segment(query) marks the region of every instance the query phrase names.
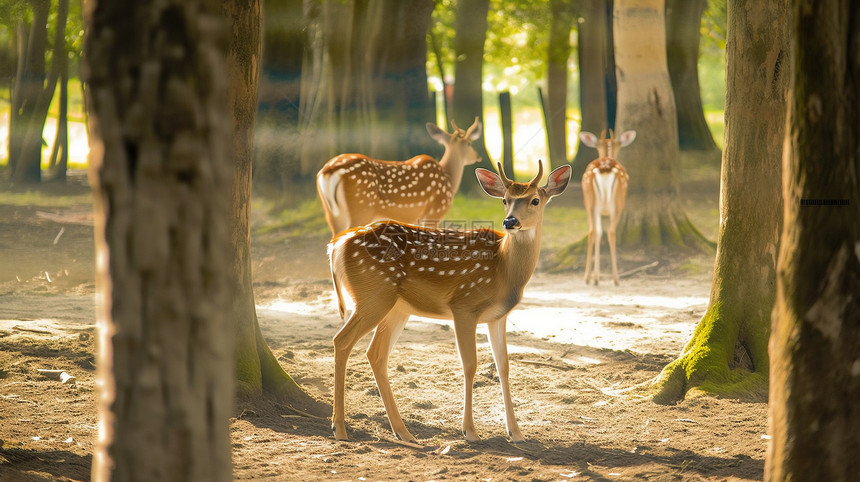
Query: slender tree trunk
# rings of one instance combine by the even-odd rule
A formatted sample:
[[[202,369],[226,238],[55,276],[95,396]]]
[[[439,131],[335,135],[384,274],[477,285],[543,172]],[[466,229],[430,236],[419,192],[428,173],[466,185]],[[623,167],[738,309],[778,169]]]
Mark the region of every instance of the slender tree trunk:
[[[860,4],[830,0],[813,2],[794,0],[791,38],[795,55],[786,147],[788,151],[783,158],[784,225],[778,261],[777,296],[771,341],[770,442],[765,469],[766,481],[802,480],[853,481],[860,473],[860,459],[856,450],[860,447],[860,360],[860,215],[860,98]]]
[[[679,144],[682,150],[695,150],[718,151],[704,116],[698,77],[698,58],[702,16],[707,4],[707,0],[667,0],[666,11],[668,68],[676,101]]]
[[[580,89],[579,93],[581,114],[581,130],[588,131],[598,134],[604,129],[614,127],[609,121],[610,104],[608,99],[615,96],[615,89],[609,90],[608,77],[615,78],[614,56],[612,42],[610,13],[604,0],[582,0],[581,5],[583,19],[578,28],[578,54],[580,74]],[[573,161],[572,176],[576,179],[581,178],[587,164],[597,157],[596,151],[580,143]],[[612,116],[614,119],[614,103],[611,103]]]
[[[453,121],[463,128],[471,124],[477,115],[483,123],[483,101],[482,78],[483,56],[488,24],[487,19],[489,8],[489,0],[458,0],[456,17],[454,47],[456,57],[455,68],[455,77],[451,109],[452,115],[448,122]],[[473,143],[473,147],[488,164],[493,165],[485,146],[484,136],[479,140]],[[461,190],[476,193],[479,188],[477,183],[463,183]],[[474,179],[472,172],[479,166],[465,168],[468,172],[463,177]]]
[[[726,139],[721,175],[720,224],[713,281],[708,309],[679,358],[663,369],[655,384],[655,401],[668,404],[678,401],[691,389],[738,398],[763,400],[767,398],[769,365],[767,349],[772,309],[775,297],[777,245],[782,225],[780,213],[782,209],[780,177],[786,112],[786,98],[789,82],[789,0],[749,3],[742,0],[731,0],[728,5]]]
[[[568,0],[550,0],[551,11],[550,34],[548,50],[547,80],[548,108],[545,113],[549,127],[548,131],[549,157],[551,166],[558,166],[567,163],[567,96],[568,62],[571,50],[570,41],[570,33],[572,28],[574,15],[572,2]]]
[[[69,4],[68,0],[58,0],[57,23],[53,48],[55,65],[59,79],[59,114],[57,122],[57,129],[53,147],[48,165],[49,167],[48,177],[53,180],[65,180],[68,163],[68,62],[65,46],[65,33]]]
[[[225,29],[218,0],[135,2],[134,4],[87,1],[86,80],[91,88],[93,135],[104,142],[104,157],[91,159],[90,172],[95,190],[97,272],[99,293],[97,375],[99,391],[99,433],[93,461],[93,480],[227,481],[231,479],[229,420],[233,404],[233,343],[226,314],[229,303],[229,199],[225,194],[231,185],[229,111],[225,102]]]
[[[614,29],[616,72],[618,84],[618,108],[616,122],[616,131],[636,130],[638,134],[635,143],[620,151],[618,159],[626,168],[630,177],[626,209],[619,224],[618,233],[619,244],[643,246],[648,249],[663,248],[703,251],[711,251],[711,246],[687,218],[680,205],[680,163],[675,103],[667,68],[664,9],[664,0],[615,0]]]

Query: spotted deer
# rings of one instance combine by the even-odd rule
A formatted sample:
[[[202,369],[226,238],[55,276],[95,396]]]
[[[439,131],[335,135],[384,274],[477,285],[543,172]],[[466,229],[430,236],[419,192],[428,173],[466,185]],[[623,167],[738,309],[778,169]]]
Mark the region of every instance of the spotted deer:
[[[426,123],[426,128],[431,137],[445,147],[445,152],[438,162],[428,155],[419,155],[403,162],[378,160],[359,154],[341,154],[329,160],[317,174],[317,190],[325,211],[325,216],[333,235],[352,227],[363,225],[380,219],[391,219],[409,223],[416,223],[423,220],[438,220],[443,218],[450,208],[462,179],[464,166],[480,162],[481,158],[472,146],[472,142],[480,138],[482,125],[476,116],[474,123],[466,130],[461,129],[452,121],[453,132],[449,134],[439,127],[431,123]]]
[[[524,440],[514,414],[508,381],[509,366],[506,344],[506,316],[518,303],[538,261],[544,208],[551,199],[564,191],[570,179],[570,166],[566,165],[550,172],[546,186],[538,186],[544,170],[540,162],[538,175],[527,184],[509,181],[499,164],[500,175],[485,169],[476,169],[477,180],[488,195],[503,200],[505,214],[502,232],[491,229],[454,230],[438,229],[391,221],[382,221],[349,230],[335,237],[329,245],[331,273],[341,316],[345,314],[345,297],[352,299],[355,307],[333,339],[335,358],[335,386],[332,428],[336,439],[347,440],[345,421],[345,392],[347,359],[356,342],[375,328],[374,334],[366,352],[392,429],[398,438],[407,441],[415,440],[402,421],[389,383],[387,364],[390,352],[410,315],[453,320],[456,341],[464,373],[464,401],[462,430],[467,440],[478,440],[472,414],[472,388],[477,366],[476,328],[479,323],[488,324],[489,338],[503,394],[507,431],[514,443]]]
[[[592,133],[586,131],[580,132],[580,138],[584,145],[597,149],[599,156],[587,165],[581,180],[585,209],[587,213],[588,229],[585,280],[588,284],[592,279],[596,287],[599,283],[600,273],[600,242],[602,235],[602,215],[610,217],[607,235],[609,245],[614,284],[619,285],[616,255],[616,228],[625,205],[628,186],[628,175],[626,170],[615,158],[618,151],[632,143],[636,135],[636,131],[630,130],[623,132],[617,140],[610,128],[608,138],[604,138],[605,130],[601,132],[599,139]],[[591,271],[592,256],[594,269]]]

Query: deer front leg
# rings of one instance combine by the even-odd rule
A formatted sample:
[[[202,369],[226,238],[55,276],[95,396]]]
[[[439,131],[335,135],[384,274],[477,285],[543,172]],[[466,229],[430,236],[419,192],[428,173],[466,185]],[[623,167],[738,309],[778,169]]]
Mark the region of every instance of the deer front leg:
[[[514,443],[520,442],[524,441],[515,416],[509,383],[509,362],[506,343],[506,317],[495,321],[488,323],[489,338],[501,386],[506,416],[506,424],[507,432]]]
[[[472,406],[473,384],[477,368],[476,331],[476,321],[473,317],[465,319],[455,316],[454,322],[456,339],[464,374],[464,403],[462,429],[465,439],[470,442],[479,440],[474,424]]]
[[[416,440],[407,429],[399,413],[391,388],[388,376],[388,361],[389,355],[397,339],[401,333],[410,315],[397,312],[392,312],[378,325],[366,354],[372,368],[379,392],[383,402],[392,429],[396,436],[401,440],[412,442]]]

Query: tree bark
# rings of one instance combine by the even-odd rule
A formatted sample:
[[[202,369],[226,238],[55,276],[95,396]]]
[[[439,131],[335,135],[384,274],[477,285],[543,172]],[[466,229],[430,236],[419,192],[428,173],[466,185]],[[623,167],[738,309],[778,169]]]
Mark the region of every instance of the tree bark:
[[[455,64],[455,75],[451,109],[453,117],[449,118],[462,127],[470,125],[476,116],[483,122],[483,101],[482,78],[483,56],[488,24],[487,17],[489,9],[489,0],[459,0],[457,6],[457,16],[455,24],[455,32],[454,47],[456,59]],[[473,142],[473,147],[485,162],[494,166],[486,148],[483,134],[480,140]],[[478,192],[479,188],[477,183],[464,183],[460,189],[467,192]],[[473,171],[480,165],[466,167],[465,179],[474,179]]]
[[[57,121],[57,130],[48,166],[48,179],[65,181],[68,164],[68,82],[69,72],[65,44],[65,34],[69,5],[68,0],[58,0],[57,22],[53,47],[55,65],[59,81],[59,113]]]
[[[781,222],[782,199],[780,178],[786,111],[786,98],[790,77],[787,69],[789,53],[789,16],[788,0],[750,4],[741,0],[732,0],[729,4],[729,21],[726,51],[727,61],[726,144],[723,156],[721,177],[720,224],[714,273],[709,305],[693,336],[677,359],[664,368],[653,387],[656,391],[654,401],[670,404],[681,399],[691,389],[737,398],[767,400],[769,362],[767,350],[772,309],[776,293],[776,260]]]
[[[571,50],[570,37],[574,15],[572,2],[568,0],[550,0],[551,14],[547,71],[547,83],[548,105],[545,114],[549,128],[547,134],[549,149],[550,162],[546,169],[567,163],[567,96],[568,62]]]
[[[229,302],[229,198],[225,195],[231,184],[227,95],[225,80],[226,31],[218,0],[151,2],[86,2],[87,27],[85,77],[91,91],[93,136],[104,143],[104,157],[90,159],[90,173],[95,192],[99,346],[97,356],[99,431],[93,462],[93,480],[227,481],[231,479],[229,420],[233,404],[233,340],[226,315]]]
[[[253,290],[250,245],[250,206],[252,179],[252,161],[254,130],[260,69],[262,24],[262,0],[233,0],[223,2],[224,16],[232,22],[229,40],[229,53],[227,57],[228,95],[230,110],[232,114],[232,147],[233,173],[231,223],[231,241],[233,253],[231,271],[229,318],[233,324],[236,343],[236,371],[239,395],[244,398],[261,396],[263,392],[304,410],[322,413],[326,412],[298,386],[280,365],[263,337],[257,317]]]
[[[615,72],[614,53],[612,38],[611,5],[608,9],[606,3],[612,4],[612,0],[582,0],[581,5],[583,19],[578,28],[578,54],[580,74],[580,89],[579,93],[581,114],[581,130],[588,131],[598,134],[604,129],[613,128],[614,124],[610,122],[610,118],[614,119],[615,111]],[[572,176],[576,179],[581,178],[587,164],[597,157],[596,151],[579,143],[572,165]]]
[[[702,16],[707,4],[707,0],[667,0],[666,10],[667,52],[668,68],[676,101],[679,145],[682,150],[690,150],[719,151],[705,119],[701,97],[698,75],[698,58]]]
[[[860,112],[858,94],[860,80],[860,4],[830,0],[814,2],[796,0],[792,2],[793,79],[786,144],[788,151],[783,158],[784,225],[778,260],[777,295],[770,346],[771,364],[770,411],[771,440],[764,472],[766,481],[800,480],[856,481],[860,466],[857,450],[860,445],[860,360],[860,222]]]
[[[621,246],[643,246],[647,249],[662,251],[666,248],[691,252],[706,252],[712,249],[710,244],[687,218],[680,205],[680,164],[676,110],[667,67],[664,10],[664,0],[615,0],[614,29],[618,108],[615,131],[636,130],[638,134],[635,142],[619,152],[618,159],[626,168],[630,179],[626,209],[619,224],[617,236]]]

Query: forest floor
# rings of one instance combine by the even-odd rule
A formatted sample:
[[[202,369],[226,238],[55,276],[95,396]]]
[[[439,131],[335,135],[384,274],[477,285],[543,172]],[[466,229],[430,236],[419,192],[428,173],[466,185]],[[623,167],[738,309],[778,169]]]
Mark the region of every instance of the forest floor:
[[[392,385],[407,426],[421,444],[412,446],[394,440],[364,352],[368,337],[353,351],[347,375],[347,426],[350,442],[334,441],[327,420],[306,416],[270,399],[240,404],[231,423],[235,479],[253,480],[761,480],[767,443],[767,404],[700,396],[661,406],[626,389],[648,382],[681,351],[708,303],[713,255],[641,271],[612,287],[606,267],[600,288],[584,284],[581,271],[551,275],[542,264],[527,287],[524,299],[509,319],[510,374],[515,410],[527,442],[513,445],[505,436],[502,400],[485,331],[478,332],[479,367],[475,385],[475,420],[482,441],[470,444],[461,438],[462,376],[450,322],[410,321],[390,357]],[[49,185],[41,194],[5,193],[9,186],[0,186],[0,284],[0,480],[88,480],[97,423],[95,397],[93,242],[91,206],[85,182],[80,178],[69,186]],[[331,339],[341,324],[331,292],[323,232],[297,236],[259,228],[272,222],[269,209],[254,208],[253,262],[257,304],[262,330],[279,361],[311,395],[330,404],[332,398],[333,358]],[[713,218],[705,232],[714,240],[717,187],[712,178],[705,188],[684,191],[696,194],[686,206],[693,219]],[[557,222],[581,207],[576,191],[547,209],[548,216],[558,204]],[[41,376],[37,369],[62,370],[75,377],[73,385]],[[548,239],[543,255],[544,264],[564,241]],[[622,271],[644,264],[635,257],[621,259]]]

